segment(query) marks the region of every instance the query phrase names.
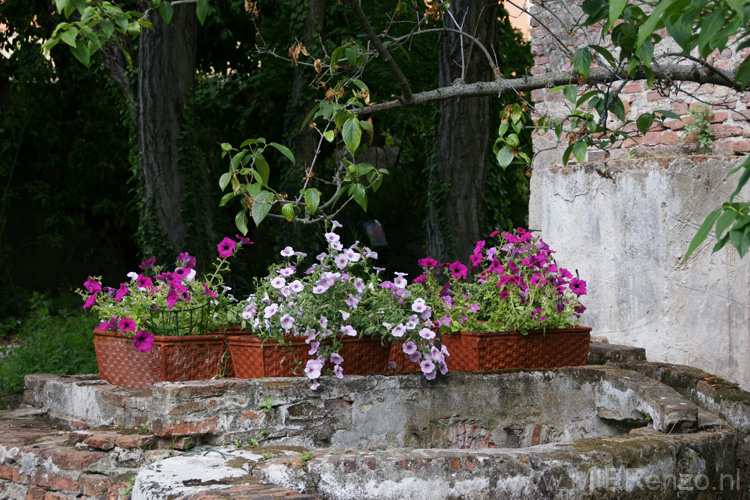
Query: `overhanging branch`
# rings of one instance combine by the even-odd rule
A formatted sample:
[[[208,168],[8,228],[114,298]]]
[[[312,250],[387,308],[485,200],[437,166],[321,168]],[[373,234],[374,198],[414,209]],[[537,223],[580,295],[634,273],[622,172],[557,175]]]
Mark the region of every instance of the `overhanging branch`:
[[[490,82],[479,82],[471,84],[461,84],[413,94],[411,101],[405,102],[393,100],[375,104],[361,110],[357,113],[364,116],[393,109],[416,106],[459,97],[481,97],[504,94],[510,92],[523,92],[563,85],[577,85],[579,75],[573,71],[568,72],[550,73],[512,79],[502,79]],[[739,84],[727,84],[735,81],[735,76],[733,72],[710,73],[703,67],[695,65],[660,64],[651,66],[656,78],[677,81],[688,81],[703,84],[714,84],[741,91]],[[614,71],[602,68],[592,68],[585,83],[592,85],[628,79],[645,79],[646,75],[642,68],[634,75],[628,75],[626,71]]]

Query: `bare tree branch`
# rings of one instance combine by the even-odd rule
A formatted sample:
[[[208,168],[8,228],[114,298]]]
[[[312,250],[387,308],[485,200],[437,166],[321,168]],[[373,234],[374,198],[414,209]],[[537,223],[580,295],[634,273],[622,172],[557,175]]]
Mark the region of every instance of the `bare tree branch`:
[[[408,104],[412,99],[412,93],[407,79],[400,69],[391,55],[380,40],[367,19],[361,7],[360,0],[352,0],[351,4],[354,10],[356,16],[368,37],[373,44],[387,66],[396,79],[402,91],[402,96],[398,100]]]
[[[505,79],[489,82],[479,82],[471,84],[461,84],[413,94],[412,102],[405,103],[395,100],[379,103],[360,110],[359,114],[364,116],[383,111],[426,104],[459,97],[477,97],[499,95],[509,92],[524,92],[562,85],[577,85],[579,75],[573,71],[558,73],[550,73],[513,79]],[[651,66],[656,79],[663,79],[689,81],[704,84],[708,83],[728,87],[741,92],[739,84],[727,84],[734,81],[734,72],[708,72],[704,67],[696,65],[661,64]],[[630,79],[645,79],[646,75],[642,68],[634,75],[628,75],[626,71],[600,68],[592,68],[585,82],[592,85]]]

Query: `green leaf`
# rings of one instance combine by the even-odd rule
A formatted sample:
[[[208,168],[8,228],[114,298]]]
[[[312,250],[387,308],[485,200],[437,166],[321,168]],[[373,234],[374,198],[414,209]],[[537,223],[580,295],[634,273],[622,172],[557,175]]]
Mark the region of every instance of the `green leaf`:
[[[692,253],[703,243],[710,232],[714,224],[721,214],[722,209],[720,208],[713,211],[708,215],[695,235],[692,239],[688,247],[685,257],[685,261],[687,261]]]
[[[504,136],[507,131],[509,127],[509,123],[507,120],[503,120],[500,125],[498,131],[498,135],[501,139]]]
[[[196,7],[196,13],[199,21],[201,25],[203,25],[208,14],[209,4],[208,0],[198,0]]]
[[[90,53],[86,43],[82,40],[78,39],[76,43],[76,47],[71,49],[71,51],[76,58],[85,66],[88,67],[90,63]]]
[[[573,149],[573,145],[569,145],[565,150],[562,157],[563,163],[563,165],[567,165],[567,163],[568,163]]]
[[[637,48],[636,54],[640,60],[645,64],[643,65],[649,66],[653,59],[654,47],[651,39],[644,41],[644,43]]]
[[[42,47],[44,51],[48,51],[59,43],[60,39],[58,38],[50,38],[44,43]]]
[[[163,0],[159,6],[159,12],[161,17],[165,23],[165,24],[169,24],[173,16],[174,11],[173,7],[169,1]]]
[[[651,126],[654,120],[653,115],[649,113],[646,113],[639,116],[636,121],[638,130],[642,133],[646,133]]]
[[[736,218],[737,212],[730,210],[724,210],[721,215],[718,219],[716,223],[716,228],[715,230],[717,239],[723,238],[724,232],[731,224]]]
[[[292,164],[296,164],[295,158],[292,152],[286,147],[280,144],[271,141],[268,145],[276,149],[284,155],[288,159],[289,159]]]
[[[255,199],[252,208],[252,217],[257,227],[262,222],[271,209],[271,203],[274,198],[273,194],[268,191],[261,191]]]
[[[650,38],[653,32],[657,27],[661,20],[661,16],[665,9],[669,7],[673,0],[660,0],[655,6],[651,14],[641,26],[640,26],[636,43],[636,48],[638,48],[644,43],[646,39]]]
[[[611,0],[609,6],[609,30],[613,27],[627,5],[628,0]]]
[[[220,201],[219,206],[220,207],[221,207],[227,204],[230,200],[236,196],[237,195],[233,192],[229,192],[224,195]]]
[[[307,209],[310,213],[314,215],[319,205],[320,199],[320,192],[315,188],[310,188],[305,191],[304,196],[305,202]]]
[[[120,29],[122,33],[127,33],[129,24],[127,19],[121,14],[117,14],[115,15],[114,16],[115,22]]]
[[[563,93],[565,98],[572,103],[576,104],[575,103],[577,99],[577,89],[574,85],[569,85],[564,88]]]
[[[341,46],[336,48],[333,52],[331,56],[330,65],[330,73],[333,77],[338,62],[342,55],[345,47]]]
[[[360,144],[362,132],[359,124],[359,120],[355,117],[350,117],[344,124],[342,131],[342,136],[345,143],[353,156]]]
[[[220,178],[219,185],[221,190],[224,191],[225,189],[228,185],[232,178],[232,173],[230,172],[225,172]]]
[[[294,205],[291,203],[287,203],[282,206],[282,207],[281,211],[282,215],[287,221],[291,221],[294,220],[295,216]]]
[[[331,142],[334,140],[334,132],[335,131],[329,130],[325,132],[324,132],[323,136],[326,141]]]
[[[506,145],[501,149],[497,153],[496,158],[499,165],[504,169],[509,165],[510,165],[515,157],[510,147]]]
[[[582,141],[577,141],[573,146],[572,152],[576,159],[578,160],[579,164],[583,164],[585,160],[585,157],[588,146],[586,142]]]
[[[664,110],[658,109],[660,110],[655,110],[654,113],[658,113],[667,118],[675,119],[679,120],[681,118],[680,115],[669,110]]]
[[[356,78],[351,80],[356,86],[370,93],[368,86],[362,81]]]
[[[575,104],[577,108],[578,107],[580,106],[592,97],[598,94],[600,92],[597,90],[593,90],[588,92],[587,92],[579,98],[578,99]]]
[[[258,153],[255,158],[254,172],[257,182],[264,186],[268,186],[269,179],[270,173],[270,168],[267,162],[262,154]]]
[[[372,133],[372,127],[368,121],[359,120],[360,128],[368,132]]]
[[[60,35],[60,39],[65,43],[74,48],[76,48],[77,42],[76,44],[76,39],[79,32],[78,28],[71,27],[69,30],[63,31]]]
[[[245,210],[240,210],[236,215],[235,220],[235,224],[239,231],[244,235],[246,235],[248,231],[247,224],[248,220],[246,215]]]
[[[592,60],[592,56],[591,53],[587,47],[583,47],[576,50],[573,57],[573,65],[576,72],[580,74],[585,78],[587,78],[590,68]]]
[[[365,212],[367,211],[367,202],[366,191],[364,186],[360,184],[354,184],[350,186],[350,192],[353,196],[355,201],[362,207]]]
[[[615,65],[616,63],[614,56],[612,55],[610,51],[603,47],[598,45],[593,44],[588,46],[603,56],[610,64]]]
[[[114,32],[115,27],[114,26],[114,25],[110,19],[104,19],[102,22],[101,28],[103,33],[106,37],[106,38],[110,38]]]
[[[730,196],[729,201],[732,202],[734,198],[742,189],[750,178],[750,158],[747,158],[741,167],[745,169],[738,181],[738,184],[735,190]]]
[[[725,13],[723,9],[717,8],[700,22],[700,33],[698,39],[698,44],[701,56],[701,57],[705,58],[716,48],[714,45],[714,37],[721,29],[725,21]]]
[[[351,48],[346,46],[345,51],[345,56],[347,60],[352,66],[356,66],[357,61],[357,57],[355,51]]]
[[[70,1],[71,0],[55,0],[56,7],[57,13],[62,14],[67,5]]]

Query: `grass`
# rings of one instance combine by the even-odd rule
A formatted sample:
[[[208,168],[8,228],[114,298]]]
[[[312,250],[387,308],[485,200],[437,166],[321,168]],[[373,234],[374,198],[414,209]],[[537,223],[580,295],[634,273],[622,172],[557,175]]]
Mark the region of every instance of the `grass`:
[[[13,341],[19,345],[0,347],[0,353],[4,358],[0,365],[0,409],[18,405],[24,386],[24,376],[33,373],[49,373],[63,375],[94,373],[98,372],[93,343],[93,329],[98,323],[97,318],[74,309],[58,309],[54,314],[50,312],[50,307],[56,305],[54,301],[50,301],[39,295],[34,295],[29,315],[21,320],[15,319],[7,320],[16,326]]]

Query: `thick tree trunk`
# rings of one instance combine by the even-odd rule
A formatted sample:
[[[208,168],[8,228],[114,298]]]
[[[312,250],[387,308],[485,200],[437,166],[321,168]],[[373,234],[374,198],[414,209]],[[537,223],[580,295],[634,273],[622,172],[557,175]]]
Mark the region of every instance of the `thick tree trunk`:
[[[491,97],[474,97],[443,101],[438,104],[439,116],[436,128],[437,146],[437,158],[430,175],[430,202],[428,209],[427,254],[443,260],[467,260],[475,243],[481,236],[484,209],[482,203],[490,147]],[[493,80],[493,70],[483,53],[471,40],[454,32],[445,32],[439,50],[439,87],[449,86],[457,82],[468,83]],[[497,0],[459,0],[450,2],[450,10],[454,17],[444,16],[445,26],[461,29],[479,39],[491,51],[495,48],[497,37]]]
[[[197,21],[194,4],[175,5],[174,15],[169,25],[165,25],[157,13],[152,11],[148,18],[154,24],[154,30],[143,29],[139,46],[138,128],[139,161],[143,192],[143,211],[141,218],[141,241],[147,253],[165,249],[164,242],[173,250],[181,250],[185,240],[186,226],[182,211],[182,205],[185,192],[185,178],[178,165],[179,151],[178,140],[184,118],[193,114],[186,112],[186,108],[193,105],[193,98],[196,68],[196,45]],[[165,240],[159,248],[151,248],[160,237]]]

